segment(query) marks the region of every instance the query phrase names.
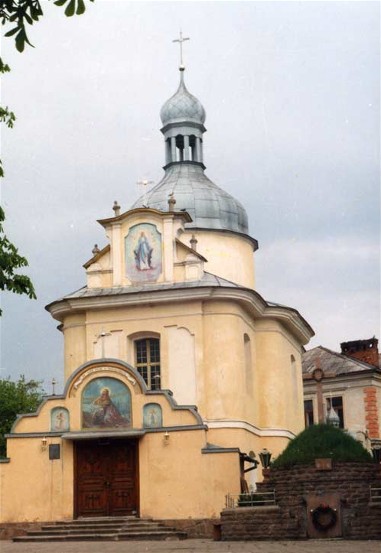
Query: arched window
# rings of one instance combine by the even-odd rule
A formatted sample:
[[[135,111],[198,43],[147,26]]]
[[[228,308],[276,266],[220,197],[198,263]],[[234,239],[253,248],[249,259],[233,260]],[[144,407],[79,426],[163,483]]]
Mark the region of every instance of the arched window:
[[[161,388],[160,365],[160,340],[156,338],[144,338],[135,341],[135,356],[136,368],[143,378],[149,389],[153,390],[157,390]]]

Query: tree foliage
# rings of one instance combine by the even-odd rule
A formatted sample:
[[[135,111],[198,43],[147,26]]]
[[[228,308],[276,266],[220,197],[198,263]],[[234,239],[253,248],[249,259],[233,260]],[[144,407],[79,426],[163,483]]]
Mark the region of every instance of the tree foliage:
[[[11,28],[5,33],[5,37],[14,37],[16,48],[19,52],[23,52],[26,44],[33,46],[29,40],[26,28],[38,22],[43,15],[42,7],[40,0],[0,0],[0,21],[4,28]],[[28,265],[26,258],[19,255],[18,250],[9,240],[4,233],[3,224],[5,220],[4,210],[0,206],[0,292],[5,290],[20,294],[25,294],[32,299],[37,298],[32,282],[28,276],[18,274],[17,270]],[[65,16],[82,15],[85,11],[85,0],[56,0],[54,4],[61,7],[65,6]],[[4,123],[8,128],[12,128],[16,119],[15,115],[8,107],[0,106],[0,123]],[[10,67],[0,58],[0,75],[10,71]],[[0,159],[0,177],[4,176],[2,163]],[[0,316],[2,312],[0,308]]]
[[[40,0],[0,0],[0,18],[2,25],[7,25],[12,28],[5,33],[5,37],[14,37],[16,47],[19,52],[23,52],[26,44],[33,46],[29,40],[26,29],[28,25],[34,25],[44,15]],[[84,0],[55,0],[54,4],[61,7],[66,6],[64,12],[66,16],[70,17],[74,15],[80,15],[84,13],[86,8]],[[92,2],[95,0],[89,0]]]
[[[4,291],[5,290],[19,294],[25,294],[31,299],[36,299],[35,291],[32,282],[28,276],[16,273],[19,268],[26,267],[28,263],[25,257],[19,255],[17,248],[8,239],[4,232],[3,225],[5,217],[4,210],[0,206],[0,290]],[[2,312],[0,308],[0,316]]]
[[[372,462],[372,457],[361,443],[342,430],[326,424],[317,424],[307,428],[292,440],[285,449],[272,464],[273,468],[288,467],[299,465],[313,464],[316,458],[331,458],[336,461],[357,462]]]
[[[9,378],[5,379],[0,379],[0,457],[6,457],[6,440],[4,435],[9,433],[18,414],[23,414],[35,412],[41,402],[44,393],[40,381],[30,380],[28,382],[22,374],[16,382],[10,380]]]

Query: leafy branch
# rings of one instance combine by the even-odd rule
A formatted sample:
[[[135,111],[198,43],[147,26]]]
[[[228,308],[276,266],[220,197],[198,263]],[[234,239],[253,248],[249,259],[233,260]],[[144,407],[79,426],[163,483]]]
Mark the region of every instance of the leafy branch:
[[[36,299],[35,291],[32,283],[28,276],[17,274],[16,271],[20,268],[28,266],[26,258],[20,255],[17,248],[12,244],[4,233],[3,224],[5,217],[4,211],[0,206],[0,290],[7,290],[14,293],[21,294],[25,294],[31,299]],[[0,308],[0,316],[2,312]]]
[[[19,254],[17,248],[9,240],[4,232],[3,224],[5,220],[4,210],[0,206],[0,291],[8,291],[19,294],[25,294],[31,299],[37,299],[33,284],[29,277],[16,273],[18,269],[28,266],[27,259]],[[39,0],[0,0],[0,22],[6,28],[11,27],[3,36],[8,37],[14,37],[16,49],[20,52],[24,51],[26,45],[33,47],[27,35],[26,27],[38,22],[44,14]],[[68,17],[84,14],[86,8],[84,0],[57,0],[53,3],[60,7],[66,6],[64,13]],[[16,118],[14,113],[7,107],[0,106],[0,123],[4,123],[9,128],[13,128]],[[0,58],[0,74],[4,74],[10,71],[10,67]],[[4,176],[2,163],[0,159],[0,178]],[[0,308],[0,315],[3,313]]]
[[[5,33],[4,37],[14,37],[16,48],[19,52],[23,52],[26,44],[33,47],[27,35],[26,26],[31,25],[39,21],[44,14],[39,0],[0,0],[0,20],[3,25],[16,24],[10,30]],[[85,0],[57,0],[53,3],[60,7],[67,5],[64,12],[67,17],[75,15],[81,15],[86,11]],[[94,2],[94,0],[88,1]]]

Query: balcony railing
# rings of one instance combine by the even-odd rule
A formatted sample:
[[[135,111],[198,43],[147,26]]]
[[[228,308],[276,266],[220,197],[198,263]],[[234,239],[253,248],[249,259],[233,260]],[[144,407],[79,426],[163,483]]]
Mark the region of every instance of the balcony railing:
[[[225,497],[225,508],[232,509],[242,507],[250,507],[267,506],[276,505],[275,490],[267,492],[253,492],[237,494],[227,494]]]

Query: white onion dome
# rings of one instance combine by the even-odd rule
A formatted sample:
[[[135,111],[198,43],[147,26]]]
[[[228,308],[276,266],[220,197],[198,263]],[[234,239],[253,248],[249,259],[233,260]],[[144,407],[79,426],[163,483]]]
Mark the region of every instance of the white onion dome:
[[[184,73],[182,68],[180,71],[180,83],[177,92],[169,99],[165,103],[161,109],[160,115],[163,126],[172,123],[182,122],[186,121],[204,124],[206,117],[206,112],[200,101],[187,90],[184,81]]]

